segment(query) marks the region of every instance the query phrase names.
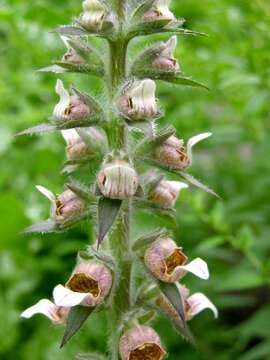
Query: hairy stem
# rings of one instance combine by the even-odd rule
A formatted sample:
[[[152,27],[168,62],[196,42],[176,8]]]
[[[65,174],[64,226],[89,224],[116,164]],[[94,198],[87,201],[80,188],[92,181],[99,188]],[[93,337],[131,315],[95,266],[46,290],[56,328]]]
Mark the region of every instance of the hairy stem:
[[[111,360],[118,360],[119,331],[122,321],[123,313],[127,312],[130,307],[130,302],[131,261],[130,238],[130,228],[131,202],[127,199],[122,205],[121,211],[118,220],[109,237],[110,243],[110,247],[117,264],[117,284],[111,306],[109,315],[110,333],[110,356]],[[117,40],[109,42],[110,50],[109,81],[108,86],[108,91],[112,107],[115,94],[119,91],[119,87],[125,78],[126,74],[126,63],[127,43],[123,31],[123,27],[125,22],[126,4],[126,0],[119,0],[117,4],[117,10],[120,26]],[[120,149],[127,150],[127,136],[124,122],[115,115],[112,108],[112,115],[109,124],[109,131],[108,133],[110,148],[120,150]]]

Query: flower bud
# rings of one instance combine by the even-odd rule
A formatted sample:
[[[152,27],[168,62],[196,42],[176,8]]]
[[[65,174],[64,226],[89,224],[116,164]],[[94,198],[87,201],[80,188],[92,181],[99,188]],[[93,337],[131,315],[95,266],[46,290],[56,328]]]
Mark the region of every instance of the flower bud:
[[[194,145],[203,140],[211,136],[211,133],[203,133],[189,139],[187,145],[187,149],[184,145],[184,141],[182,139],[180,140],[174,136],[172,136],[163,143],[163,144],[156,148],[155,155],[156,159],[165,165],[171,168],[176,169],[185,169],[191,166],[192,162],[192,149]]]
[[[49,318],[53,323],[57,325],[61,325],[65,323],[70,309],[69,307],[63,307],[55,305],[54,303],[47,299],[43,299],[39,301],[39,302],[25,310],[21,315],[22,318],[24,318],[28,319],[37,314],[42,314]]]
[[[71,64],[78,65],[85,64],[86,62],[69,43],[69,37],[63,36],[61,36],[61,38],[65,45],[66,45],[67,51],[64,55],[62,59],[63,62],[66,62]]]
[[[62,81],[58,79],[56,86],[56,93],[59,95],[60,99],[59,103],[55,107],[53,113],[54,118],[58,121],[63,122],[71,120],[80,120],[87,119],[90,114],[90,110],[88,105],[81,100],[77,94],[72,95],[65,89]]]
[[[80,18],[80,24],[87,30],[91,32],[98,32],[102,30],[106,24],[109,25],[112,21],[112,16],[101,2],[97,0],[85,0],[83,3],[83,12]]]
[[[175,285],[177,286],[184,305],[185,320],[188,321],[201,312],[206,309],[210,309],[213,313],[215,318],[219,317],[218,316],[218,311],[214,304],[202,293],[196,293],[190,296],[189,295],[190,291],[185,286],[178,284]],[[156,302],[157,304],[171,319],[176,321],[179,320],[179,315],[174,307],[164,295],[160,295]]]
[[[145,326],[139,326],[131,329],[126,332],[120,339],[119,346],[119,350],[122,360],[140,360],[144,359],[159,360],[163,359],[165,357],[166,353],[162,347],[160,339],[158,335],[151,327]]]
[[[107,140],[103,133],[97,129],[93,127],[89,127],[87,128],[83,128],[63,130],[61,132],[65,140],[67,145],[66,149],[67,159],[70,160],[79,160],[88,156],[93,155],[99,155],[103,154],[107,144]]]
[[[143,19],[147,22],[162,20],[168,20],[175,21],[176,19],[173,13],[169,10],[169,5],[170,7],[171,0],[156,0],[153,5],[152,8],[145,13]]]
[[[181,190],[181,189],[188,188],[188,187],[189,186],[182,182],[172,181],[161,181],[155,189],[150,193],[149,198],[151,201],[157,205],[161,206],[164,208],[169,208],[174,207],[178,196]]]
[[[134,81],[132,85],[126,89],[125,89],[124,93],[120,98],[118,104],[119,110],[124,116],[130,120],[138,121],[139,120],[150,120],[158,116],[159,112],[155,95],[156,85],[154,81],[149,79]]]
[[[189,272],[205,280],[209,278],[209,274],[207,265],[202,259],[198,258],[195,259],[186,265],[187,257],[171,238],[159,238],[146,250],[144,258],[145,263],[147,267],[157,279],[165,282],[172,283],[177,281],[184,276]]]
[[[125,199],[133,196],[136,192],[138,185],[139,181],[138,176],[135,170],[128,162],[123,160],[115,159],[105,165],[98,175],[98,185],[101,192],[104,196],[113,199]]]
[[[57,285],[54,289],[53,294],[55,303],[59,306],[71,307],[79,305],[88,306],[95,306],[103,302],[105,298],[110,292],[112,285],[112,275],[109,269],[101,262],[94,260],[87,261],[83,259],[75,268],[70,278],[65,286]]]
[[[71,190],[67,190],[62,193],[58,196],[55,196],[52,192],[45,188],[41,186],[37,185],[36,187],[38,191],[39,191],[46,197],[50,200],[51,204],[50,217],[58,223],[61,223],[66,220],[71,219],[80,215],[85,209],[86,205],[84,201],[80,198],[73,192]]]
[[[180,70],[180,67],[173,55],[177,45],[177,38],[174,34],[165,44],[165,48],[153,62],[152,65],[155,68],[161,71],[168,72],[176,72]]]

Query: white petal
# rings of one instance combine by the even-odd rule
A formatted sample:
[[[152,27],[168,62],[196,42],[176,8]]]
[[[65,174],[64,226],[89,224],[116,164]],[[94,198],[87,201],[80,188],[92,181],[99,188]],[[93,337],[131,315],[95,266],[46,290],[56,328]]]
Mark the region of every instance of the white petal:
[[[173,190],[173,191],[178,192],[182,191],[181,190],[189,187],[188,185],[182,182],[176,181],[167,181],[167,182]]]
[[[187,155],[191,165],[192,162],[192,147],[198,143],[199,142],[213,135],[211,134],[213,133],[201,133],[189,139],[189,140],[187,144]]]
[[[177,37],[178,36],[174,35],[166,42],[166,46],[165,50],[162,51],[162,55],[169,58],[172,58],[177,45]]]
[[[83,293],[75,292],[67,288],[62,285],[58,285],[54,288],[53,292],[53,296],[55,304],[59,306],[67,307],[71,307],[87,302],[91,307],[91,303],[93,306],[94,299],[91,293]]]
[[[56,199],[55,195],[49,190],[42,186],[38,185],[35,186],[38,191],[44,195],[44,196],[50,200],[50,202],[54,204]]]
[[[216,319],[218,316],[218,311],[214,304],[202,293],[195,293],[187,299],[188,305],[189,303],[190,308],[188,312],[188,317],[191,318],[196,315],[202,311],[206,309],[210,309],[213,313]]]
[[[53,321],[56,321],[58,318],[57,312],[58,308],[55,304],[50,301],[46,299],[43,299],[39,301],[39,302],[25,310],[20,316],[27,319],[31,318],[33,315],[38,314],[42,314],[46,316],[48,318]]]
[[[155,6],[157,10],[161,13],[163,17],[170,19],[175,19],[175,17],[173,13],[169,10],[169,5],[170,7],[171,0],[157,0]]]
[[[145,80],[139,81],[132,89],[130,93],[131,98],[132,96],[132,101],[134,110],[138,112],[143,111],[146,109],[151,112],[153,108],[155,110],[156,106],[156,102],[155,95],[156,86],[155,82],[149,79]]]
[[[181,266],[181,268],[188,272],[192,273],[198,277],[202,279],[207,280],[209,277],[209,273],[207,263],[203,260],[199,258],[197,258],[195,259],[187,264],[188,265]]]
[[[80,137],[76,130],[74,129],[69,129],[65,130],[62,130],[61,133],[67,144],[68,145],[73,143],[80,139]]]
[[[61,119],[64,114],[66,109],[69,107],[70,103],[70,96],[67,90],[65,89],[62,81],[58,79],[56,85],[56,89],[55,87],[56,92],[59,96],[60,97],[60,101],[58,103],[55,107],[53,113],[54,117],[57,118]]]
[[[71,47],[68,42],[68,41],[70,38],[66,36],[62,35],[60,37],[61,39],[64,43],[67,49],[70,49]]]

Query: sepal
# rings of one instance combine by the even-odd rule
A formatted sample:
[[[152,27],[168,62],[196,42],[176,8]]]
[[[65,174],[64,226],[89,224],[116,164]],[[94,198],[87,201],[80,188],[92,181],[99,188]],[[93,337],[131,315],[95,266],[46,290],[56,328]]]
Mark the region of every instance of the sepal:
[[[163,228],[161,228],[149,233],[143,235],[135,241],[132,247],[133,251],[144,251],[146,247],[147,247],[157,240],[157,239],[161,237],[165,237],[169,235],[169,231],[167,229]]]

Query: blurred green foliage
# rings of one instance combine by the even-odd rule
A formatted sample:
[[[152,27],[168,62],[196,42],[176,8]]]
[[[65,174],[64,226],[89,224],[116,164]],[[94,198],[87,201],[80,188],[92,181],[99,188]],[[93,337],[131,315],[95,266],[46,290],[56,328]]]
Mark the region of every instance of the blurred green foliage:
[[[210,85],[211,92],[159,83],[158,93],[168,121],[176,127],[179,135],[185,138],[202,131],[213,131],[214,137],[198,147],[192,172],[222,195],[221,202],[193,188],[183,194],[178,204],[177,239],[191,257],[200,256],[208,261],[212,276],[207,283],[187,277],[187,281],[192,290],[205,292],[220,309],[220,317],[216,322],[207,311],[193,320],[191,326],[198,341],[198,352],[191,348],[170,328],[170,324],[164,319],[156,320],[156,326],[168,349],[170,359],[243,360],[270,359],[270,319],[270,226],[270,161],[269,123],[270,83],[270,4],[265,0],[218,0],[182,0],[173,2],[173,8],[178,17],[185,17],[189,28],[206,32],[211,36],[204,38],[179,37],[178,57],[186,74]],[[0,248],[0,358],[7,360],[54,360],[73,359],[77,351],[106,350],[106,320],[104,314],[96,314],[64,350],[58,350],[62,329],[55,328],[45,319],[38,316],[27,322],[18,318],[21,311],[43,297],[49,297],[54,285],[65,280],[74,265],[76,250],[84,248],[89,238],[89,229],[83,226],[63,235],[21,237],[17,235],[23,227],[47,217],[48,205],[33,188],[34,184],[41,184],[59,193],[66,178],[60,172],[64,159],[64,143],[59,134],[14,139],[13,133],[44,121],[51,113],[57,97],[54,93],[55,75],[36,74],[37,69],[47,65],[63,53],[63,46],[56,34],[49,34],[49,30],[60,24],[66,24],[81,10],[81,1],[63,0],[0,0],[0,153],[1,161],[0,184],[0,227],[1,231]],[[68,83],[73,82],[80,87],[95,94],[102,90],[102,85],[95,78],[68,74],[63,77]],[[136,215],[137,231],[147,230],[148,226],[160,226],[160,221],[143,212]],[[156,37],[135,40],[131,46],[131,55],[143,45],[151,43]]]

